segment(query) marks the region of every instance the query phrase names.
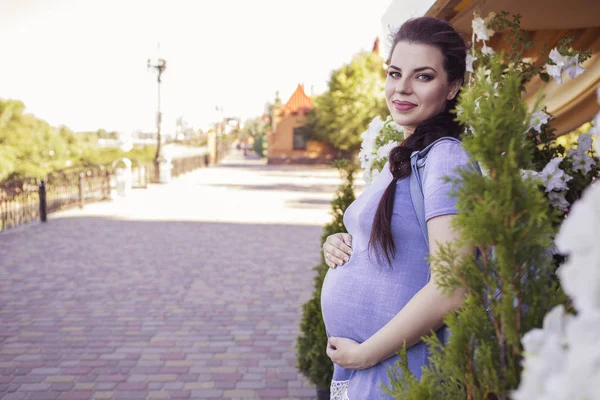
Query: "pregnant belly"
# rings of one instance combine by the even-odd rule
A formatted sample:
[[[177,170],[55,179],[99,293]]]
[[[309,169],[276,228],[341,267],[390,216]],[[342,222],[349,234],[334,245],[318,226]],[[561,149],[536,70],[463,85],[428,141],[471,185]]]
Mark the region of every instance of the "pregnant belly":
[[[425,283],[426,275],[416,283],[414,277],[408,277],[406,271],[402,272],[387,266],[383,267],[369,263],[368,260],[361,260],[353,255],[349,263],[334,270],[329,270],[322,286],[321,299],[322,312],[328,336],[346,337],[361,342],[366,340],[393,318]]]

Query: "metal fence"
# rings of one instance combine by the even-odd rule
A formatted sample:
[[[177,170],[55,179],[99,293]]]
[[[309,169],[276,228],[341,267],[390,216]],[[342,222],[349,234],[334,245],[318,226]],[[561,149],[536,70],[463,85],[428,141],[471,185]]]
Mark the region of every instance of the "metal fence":
[[[31,177],[0,182],[0,231],[37,220],[46,221],[48,213],[74,206],[82,207],[86,203],[110,199],[110,175],[103,166],[87,166],[56,171],[49,174],[43,179],[39,179]]]
[[[9,180],[0,182],[0,231],[38,220],[44,222],[47,218],[47,214],[71,207],[82,207],[87,203],[109,200],[111,196],[111,186],[114,186],[114,175],[111,166],[89,165],[55,171],[49,174],[43,180],[31,177]],[[155,164],[151,162],[143,164],[135,160],[132,170],[133,177],[132,184],[133,188],[146,188],[149,183],[158,183]],[[204,154],[195,156],[176,159],[172,161],[173,165],[171,173],[173,178],[196,169],[208,166],[209,162],[209,154]],[[223,144],[219,159],[226,154],[228,148]]]
[[[172,161],[173,166],[172,171],[172,177],[177,177],[183,174],[191,171],[196,169],[208,166],[209,162],[209,155],[207,154],[189,157],[176,159]]]
[[[40,203],[39,199],[40,183],[38,179],[34,178],[25,178],[23,179],[16,179],[0,182],[0,231],[36,220],[40,220]]]
[[[45,206],[47,213],[55,212],[69,207],[78,206],[83,208],[84,204],[94,202],[106,200],[110,199],[110,175],[107,171],[104,166],[90,166],[83,168],[75,168],[64,170],[56,171],[49,174],[44,181],[45,197],[45,205],[42,201],[40,208]]]

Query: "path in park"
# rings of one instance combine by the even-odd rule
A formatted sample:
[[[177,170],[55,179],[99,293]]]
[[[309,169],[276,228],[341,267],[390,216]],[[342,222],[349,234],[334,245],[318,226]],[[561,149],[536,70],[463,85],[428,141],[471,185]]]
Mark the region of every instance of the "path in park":
[[[193,171],[167,184],[133,191],[129,197],[51,215],[49,222],[13,229],[0,234],[0,399],[142,399],[146,398],[313,399],[316,390],[296,371],[294,346],[303,303],[312,295],[313,266],[319,261],[321,226],[329,220],[329,203],[340,180],[333,169],[320,167],[267,166],[261,160],[246,160],[236,151],[219,166]]]

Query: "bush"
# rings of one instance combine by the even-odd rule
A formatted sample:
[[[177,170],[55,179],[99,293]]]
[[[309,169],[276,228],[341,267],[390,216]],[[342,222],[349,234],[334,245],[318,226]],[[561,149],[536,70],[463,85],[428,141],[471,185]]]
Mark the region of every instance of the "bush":
[[[264,154],[265,146],[265,136],[264,134],[256,137],[253,146],[253,150],[262,158],[266,155]]]
[[[314,268],[317,272],[314,282],[313,297],[304,304],[302,318],[300,325],[301,334],[298,338],[296,346],[296,356],[300,372],[310,380],[317,388],[324,389],[329,388],[333,373],[333,365],[326,353],[327,336],[322,316],[320,298],[323,281],[329,268],[326,264],[321,251],[321,263]],[[343,182],[338,188],[334,199],[331,204],[333,220],[324,226],[321,243],[325,242],[326,238],[334,233],[347,232],[343,224],[343,216],[346,209],[355,199],[354,186],[354,175],[357,168],[347,160],[339,160],[333,164],[340,172]]]

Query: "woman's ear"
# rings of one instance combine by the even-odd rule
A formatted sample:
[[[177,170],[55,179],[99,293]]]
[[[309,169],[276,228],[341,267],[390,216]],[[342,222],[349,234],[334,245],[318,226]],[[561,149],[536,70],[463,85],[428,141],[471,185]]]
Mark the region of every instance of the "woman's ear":
[[[450,83],[449,88],[448,94],[446,100],[451,100],[455,98],[462,85],[462,80],[458,79]]]

